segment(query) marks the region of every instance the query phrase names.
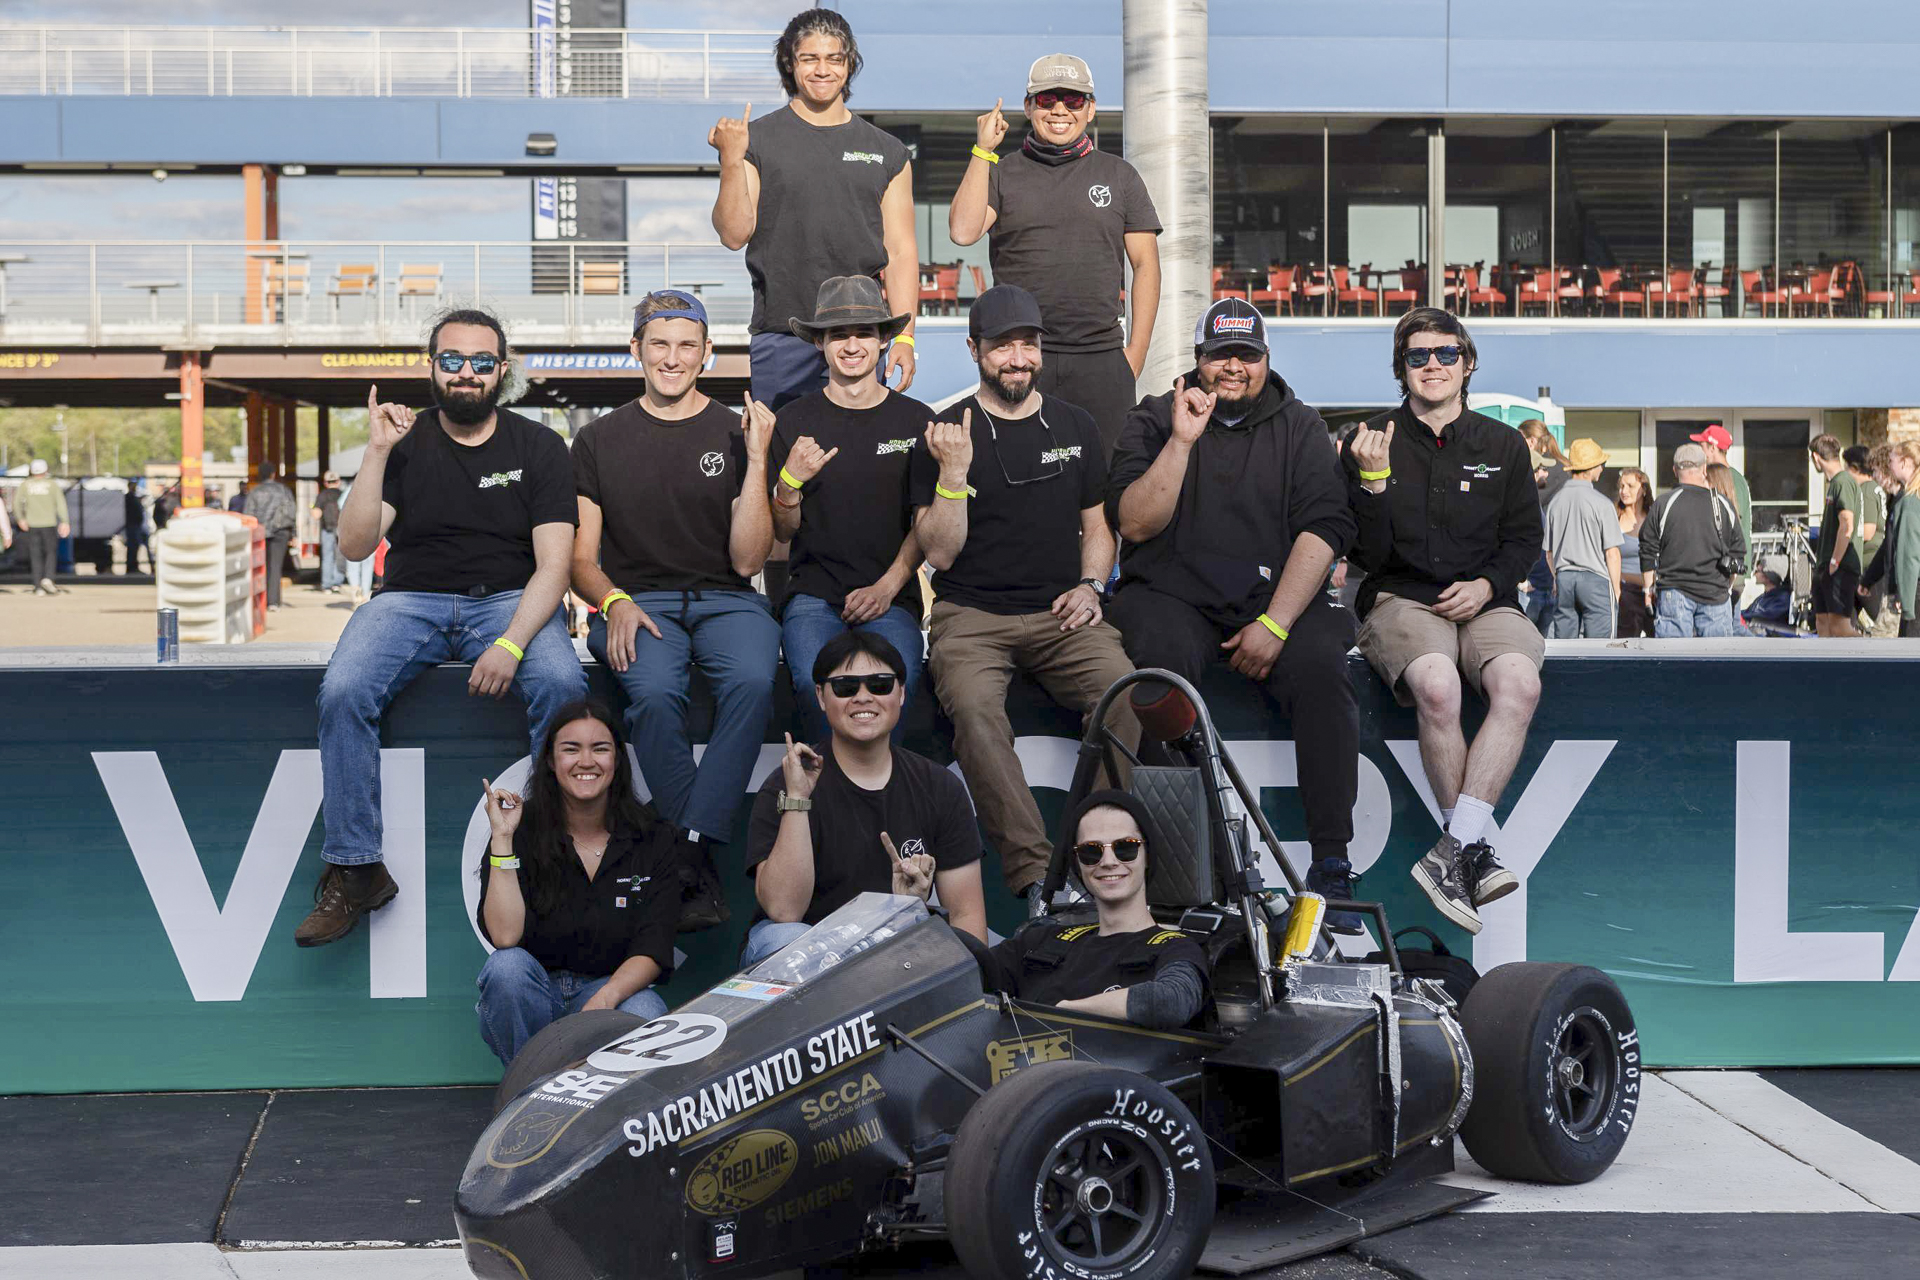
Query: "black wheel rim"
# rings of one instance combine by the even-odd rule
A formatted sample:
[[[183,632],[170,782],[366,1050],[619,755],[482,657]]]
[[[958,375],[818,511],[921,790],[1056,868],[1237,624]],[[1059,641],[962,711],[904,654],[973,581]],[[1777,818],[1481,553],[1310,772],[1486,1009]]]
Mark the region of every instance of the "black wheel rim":
[[[1048,1250],[1057,1257],[1092,1271],[1123,1267],[1152,1247],[1164,1216],[1166,1169],[1159,1152],[1150,1144],[1123,1129],[1103,1127],[1071,1134],[1053,1147],[1043,1165],[1037,1199],[1039,1225]]]
[[[1618,1053],[1608,1020],[1591,1007],[1580,1008],[1563,1019],[1553,1053],[1550,1069],[1553,1108],[1561,1129],[1577,1141],[1591,1141],[1603,1132],[1612,1110],[1614,1089],[1620,1077]]]

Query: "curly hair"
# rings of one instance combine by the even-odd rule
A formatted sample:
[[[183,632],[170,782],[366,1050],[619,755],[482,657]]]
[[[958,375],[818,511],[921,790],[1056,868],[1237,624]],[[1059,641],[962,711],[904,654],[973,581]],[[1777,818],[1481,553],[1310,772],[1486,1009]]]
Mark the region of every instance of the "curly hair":
[[[430,356],[438,353],[438,340],[442,330],[449,325],[456,324],[487,328],[495,333],[498,343],[498,354],[504,362],[510,358],[509,344],[501,321],[490,313],[476,308],[452,308],[435,316],[427,341],[427,352]]]
[[[818,35],[836,38],[840,41],[847,57],[847,80],[842,92],[842,100],[851,100],[851,83],[863,65],[854,34],[845,17],[836,11],[823,8],[811,8],[795,14],[775,43],[774,54],[776,67],[783,89],[790,98],[799,96],[799,89],[795,75],[795,59],[799,45],[808,37]]]

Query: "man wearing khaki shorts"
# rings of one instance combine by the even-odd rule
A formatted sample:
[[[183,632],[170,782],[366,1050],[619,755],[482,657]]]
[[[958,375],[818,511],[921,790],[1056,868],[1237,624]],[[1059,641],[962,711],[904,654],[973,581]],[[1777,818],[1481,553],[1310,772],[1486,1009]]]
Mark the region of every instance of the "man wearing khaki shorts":
[[[1422,762],[1446,827],[1437,843],[1411,874],[1442,913],[1472,934],[1480,931],[1479,909],[1519,886],[1482,837],[1515,766],[1539,696],[1544,640],[1518,606],[1517,588],[1541,552],[1543,532],[1528,446],[1516,430],[1466,408],[1466,388],[1477,363],[1474,345],[1460,319],[1436,308],[1416,308],[1395,327],[1393,369],[1406,397],[1401,406],[1368,422],[1351,438],[1346,459],[1359,534],[1353,557],[1368,573],[1355,604],[1362,620],[1358,647],[1401,704],[1416,708]],[[1482,727],[1469,748],[1460,726],[1462,680],[1489,704]]]

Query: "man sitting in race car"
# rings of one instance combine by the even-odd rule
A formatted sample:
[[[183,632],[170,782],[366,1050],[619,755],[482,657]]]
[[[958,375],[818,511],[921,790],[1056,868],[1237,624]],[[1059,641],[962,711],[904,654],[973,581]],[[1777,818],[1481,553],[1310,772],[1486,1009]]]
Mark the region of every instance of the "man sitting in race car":
[[[1022,999],[1115,1018],[1160,1030],[1188,1026],[1207,1004],[1208,964],[1202,948],[1178,929],[1159,926],[1146,901],[1147,854],[1155,839],[1153,822],[1145,806],[1128,792],[1104,789],[1089,794],[1071,816],[1077,840],[1072,850],[1081,878],[1098,911],[1098,923],[1055,928],[1036,924],[992,949],[1003,990]]]
[[[837,908],[864,891],[925,896],[935,887],[953,925],[986,942],[985,907],[979,872],[980,839],[965,787],[950,771],[889,741],[905,700],[905,663],[897,649],[877,632],[848,630],[837,634],[820,649],[811,673],[831,737],[819,749],[788,739],[782,766],[767,777],[753,805],[746,863],[759,905],[741,957],[747,968],[788,945]]]

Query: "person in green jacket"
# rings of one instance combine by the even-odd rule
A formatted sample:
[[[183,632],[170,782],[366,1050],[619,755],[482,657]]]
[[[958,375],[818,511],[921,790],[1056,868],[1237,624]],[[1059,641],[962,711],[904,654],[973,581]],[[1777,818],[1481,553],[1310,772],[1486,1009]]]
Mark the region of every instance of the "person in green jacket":
[[[1898,633],[1901,638],[1920,638],[1920,492],[1916,492],[1916,476],[1920,474],[1920,443],[1906,441],[1880,445],[1871,452],[1870,468],[1898,488],[1898,498],[1890,497],[1886,529],[1879,548],[1861,579],[1860,593],[1863,598],[1884,579],[1889,603],[1896,603],[1902,615]]]
[[[53,577],[56,572],[59,540],[70,535],[68,507],[62,485],[49,475],[46,460],[34,459],[30,465],[28,478],[15,493],[13,520],[26,537],[35,595],[51,595],[57,592]]]

